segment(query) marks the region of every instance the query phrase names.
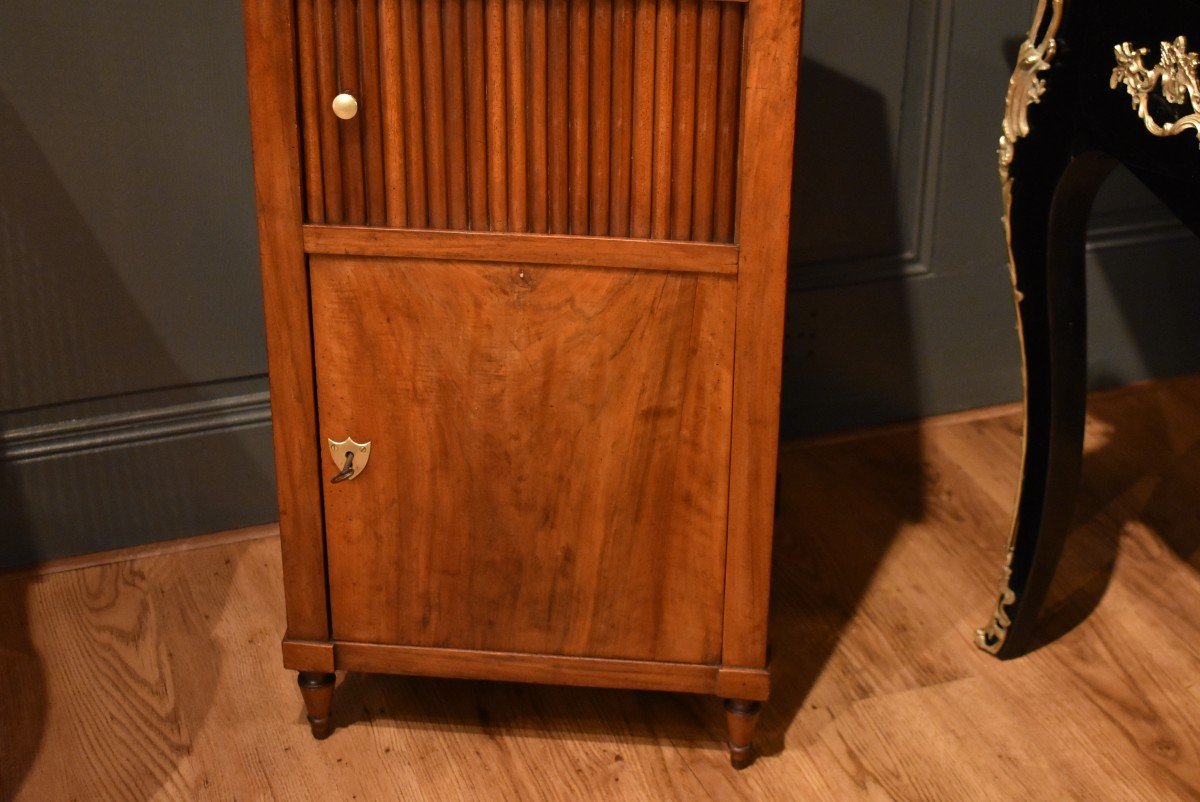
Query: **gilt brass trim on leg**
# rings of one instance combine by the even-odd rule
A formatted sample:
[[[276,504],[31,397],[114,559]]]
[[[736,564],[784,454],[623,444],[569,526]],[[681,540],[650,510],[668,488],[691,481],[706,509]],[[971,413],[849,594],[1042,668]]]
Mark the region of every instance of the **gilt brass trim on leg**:
[[[1011,233],[1012,180],[1009,170],[1015,157],[1016,142],[1031,132],[1028,116],[1029,106],[1040,101],[1046,90],[1046,83],[1040,74],[1049,69],[1057,49],[1056,35],[1061,25],[1066,0],[1049,0],[1049,19],[1047,19],[1048,0],[1039,0],[1031,28],[1019,51],[1017,63],[1009,83],[998,153],[1004,213],[1003,220],[1022,362],[1022,379],[1025,410],[1022,438],[1021,466],[1023,473],[1028,443],[1028,366],[1026,362],[1024,332],[1020,310],[1023,295],[1019,289]],[[982,649],[995,655],[1003,645],[1011,620],[1007,610],[1016,602],[1016,596],[1010,585],[1012,561],[1019,518],[1019,504],[1015,502],[1005,563],[995,609],[988,625],[976,631],[976,643]],[[1023,484],[1023,475],[1018,480],[1018,495]]]
[[[1028,106],[1039,102],[1046,89],[1045,82],[1039,75],[1049,68],[1057,49],[1056,37],[1064,12],[1065,0],[1051,0],[1051,16],[1040,36],[1046,14],[1047,0],[1039,0],[1032,26],[1025,41],[1021,45],[1016,66],[1011,77],[1006,98],[1006,107],[999,152],[1001,182],[1007,183],[1009,179],[1009,169],[1014,157],[1014,146],[1019,139],[1029,134]]]

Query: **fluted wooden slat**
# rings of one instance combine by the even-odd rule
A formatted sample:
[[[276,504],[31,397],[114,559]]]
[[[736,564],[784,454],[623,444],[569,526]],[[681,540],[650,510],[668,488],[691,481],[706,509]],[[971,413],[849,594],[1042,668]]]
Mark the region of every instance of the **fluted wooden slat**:
[[[381,84],[383,116],[383,148],[386,206],[386,224],[391,227],[403,227],[407,225],[407,202],[405,181],[404,126],[402,113],[403,97],[401,85],[400,19],[399,0],[380,0],[379,12],[380,24],[380,40]]]
[[[332,100],[341,90],[337,88],[336,43],[333,0],[316,0],[316,17],[315,22],[317,77],[318,90],[317,113],[321,122],[321,161],[323,166],[325,215],[328,223],[343,223],[344,212],[342,182],[340,133],[338,127],[339,119],[329,110]]]
[[[506,0],[505,12],[508,131],[508,230],[522,232],[527,229],[527,195],[526,191],[527,167],[525,64],[525,0]]]
[[[321,159],[321,143],[319,114],[316,42],[315,0],[298,0],[297,15],[299,78],[301,90],[301,104],[306,207],[308,219],[315,223],[324,223],[325,217],[324,192]]]
[[[506,114],[505,0],[485,0],[485,36],[486,72],[489,221],[492,230],[503,231],[508,229]]]
[[[676,35],[676,53],[675,96],[673,116],[671,235],[672,239],[689,239],[691,231],[692,191],[695,124],[695,106],[698,5],[696,0],[679,0]]]
[[[530,232],[545,233],[548,229],[548,198],[547,175],[548,146],[547,113],[547,25],[545,0],[527,0],[526,56],[528,88],[527,127],[529,144],[527,158],[528,223]]]
[[[424,99],[421,76],[420,21],[418,0],[400,0],[401,44],[403,70],[405,134],[407,142],[406,169],[409,227],[423,228],[428,225],[426,177],[424,119]]]
[[[549,147],[547,174],[548,185],[549,229],[551,233],[561,234],[569,232],[569,109],[568,0],[548,0],[547,33],[548,111],[547,115]]]
[[[736,182],[736,156],[740,119],[740,103],[742,48],[744,9],[734,3],[727,3],[721,6],[720,59],[718,90],[717,132],[714,189],[714,213],[713,236],[716,241],[729,242],[734,240]]]
[[[657,5],[655,0],[638,0],[635,16],[632,121],[630,224],[630,236],[646,238],[651,235],[652,183],[652,163],[654,136],[655,62]]]
[[[382,117],[379,36],[379,9],[375,0],[360,0],[358,10],[358,54],[361,71],[361,108],[363,140],[363,168],[365,185],[366,223],[375,226],[383,226],[386,222],[385,179],[384,175]]]
[[[612,0],[592,0],[591,32],[590,129],[590,234],[602,236],[607,235],[609,228],[609,212],[611,145]]]
[[[305,200],[308,222],[381,226],[733,241],[745,4],[723,0],[297,0],[297,72]],[[338,121],[328,104],[340,90],[357,94],[360,114],[348,121]]]
[[[339,120],[338,124],[343,182],[344,212],[345,222],[352,224],[365,223],[364,174],[362,137],[362,114],[348,120]],[[358,97],[362,95],[358,61],[356,0],[335,0],[336,58],[337,92],[348,92]]]
[[[464,0],[465,34],[467,160],[470,227],[475,230],[489,230],[488,211],[488,178],[487,111],[485,90],[486,72],[485,65],[484,0]]]
[[[589,34],[591,11],[588,0],[571,0],[570,5],[569,74],[569,176],[570,232],[574,234],[587,234],[589,226],[588,210],[589,166],[589,81],[590,75]]]
[[[469,228],[469,214],[467,194],[466,116],[464,83],[463,28],[463,5],[461,0],[444,0],[442,7],[443,61],[445,120],[445,144],[447,223],[450,228],[459,230]]]
[[[671,214],[672,146],[672,112],[674,107],[676,0],[658,0],[654,88],[655,92],[653,161],[652,172],[652,218],[651,237],[663,239],[670,237]]]
[[[612,92],[610,160],[609,218],[608,233],[614,236],[628,236],[629,228],[632,92],[634,25],[634,0],[613,0],[612,75]]]
[[[704,2],[700,6],[696,73],[695,140],[692,197],[692,223],[691,238],[700,241],[712,240],[717,97],[717,83],[720,49],[720,7],[714,2]]]

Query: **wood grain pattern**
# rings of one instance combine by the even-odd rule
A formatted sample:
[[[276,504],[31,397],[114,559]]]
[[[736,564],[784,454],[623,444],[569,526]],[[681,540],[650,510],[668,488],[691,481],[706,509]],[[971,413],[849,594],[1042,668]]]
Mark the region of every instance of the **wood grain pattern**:
[[[684,274],[431,262],[400,269],[389,260],[315,256],[311,260],[321,437],[372,439],[371,463],[361,476],[325,492],[331,599],[335,639],[392,644],[714,664],[720,654],[734,286],[730,278]],[[379,537],[375,525],[386,519],[402,537]],[[498,466],[508,466],[509,482],[490,481]],[[326,482],[337,471],[327,459]]]
[[[833,802],[864,799],[1189,799],[1199,796],[1200,699],[1197,695],[1200,588],[1194,501],[1200,490],[1200,378],[1194,375],[1091,396],[1081,510],[1047,609],[1047,634],[1064,633],[1025,659],[1000,663],[978,654],[969,641],[980,611],[993,603],[995,563],[1002,555],[1020,458],[1020,412],[959,414],[904,427],[784,446],[774,606],[776,689],[758,727],[766,752],[748,772],[735,774],[717,743],[723,736],[720,709],[712,697],[348,673],[338,685],[331,740],[313,741],[293,674],[279,668],[279,638],[284,628],[279,547],[271,538],[136,559],[37,578],[0,576],[0,624],[6,656],[0,662],[0,798],[34,802],[65,799],[556,799],[750,800],[808,798]]]
[[[301,126],[306,147],[305,195],[312,223],[441,229],[526,232],[732,242],[737,130],[742,89],[740,36],[745,4],[721,0],[424,0],[298,0]],[[359,116],[338,122],[328,105],[333,94],[350,88],[361,95]]]

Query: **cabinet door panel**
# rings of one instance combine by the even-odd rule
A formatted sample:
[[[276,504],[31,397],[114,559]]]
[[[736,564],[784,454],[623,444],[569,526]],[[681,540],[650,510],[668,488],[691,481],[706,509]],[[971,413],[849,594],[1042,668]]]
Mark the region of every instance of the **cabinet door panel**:
[[[507,651],[712,663],[719,662],[723,597],[735,283],[731,278],[680,273],[312,256],[311,273],[321,439],[372,441],[369,466],[352,480],[329,485],[339,466],[324,458],[330,594],[335,639]]]

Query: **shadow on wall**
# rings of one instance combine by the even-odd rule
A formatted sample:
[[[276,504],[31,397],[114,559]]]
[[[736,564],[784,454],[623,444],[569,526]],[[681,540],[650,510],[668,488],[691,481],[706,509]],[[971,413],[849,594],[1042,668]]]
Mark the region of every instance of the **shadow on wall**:
[[[64,417],[80,412],[93,421],[122,408],[122,396],[88,396],[95,388],[127,386],[139,374],[169,377],[175,403],[197,398],[203,389],[186,388],[188,378],[164,349],[52,167],[7,97],[0,91],[0,296],[4,305],[0,329],[0,544],[7,564],[35,562],[65,541],[77,552],[111,547],[114,534],[103,527],[129,508],[127,542],[175,511],[167,506],[203,502],[208,485],[217,485],[201,466],[172,458],[186,435],[159,442],[151,437],[119,447],[72,448],[69,460],[54,450],[62,441]],[[78,757],[70,769],[82,786],[99,787],[118,765],[129,795],[146,799],[171,781],[176,763],[189,747],[158,736],[184,739],[201,728],[219,680],[221,654],[206,621],[188,622],[198,637],[210,640],[187,665],[172,666],[168,649],[153,649],[149,657],[129,644],[161,643],[156,627],[165,626],[163,614],[154,607],[158,577],[111,565],[40,578],[31,572],[0,575],[0,798],[13,798],[33,773],[39,775],[38,787],[57,787],[53,774],[65,768],[36,762],[42,737],[75,743],[67,749]],[[215,443],[211,460],[247,488],[269,489],[271,482],[235,435]],[[38,655],[38,641],[70,642],[77,658],[68,665],[44,666]],[[34,403],[41,383],[75,392],[52,405]],[[89,700],[71,705],[76,720],[55,719],[55,698]],[[207,579],[212,597],[223,601],[228,588],[211,588],[211,583],[229,583],[228,575]],[[57,510],[55,517],[30,515],[30,500],[41,510]],[[97,370],[129,371],[127,375],[96,375]],[[186,711],[172,706],[177,699],[188,699]],[[142,705],[148,692],[165,696]],[[162,719],[146,726],[145,716]]]
[[[881,468],[865,472],[831,462],[819,477],[796,471],[800,462],[790,462],[783,444],[772,587],[772,699],[764,709],[758,742],[764,755],[780,751],[787,731],[836,647],[899,529],[924,518],[926,481],[920,430],[908,426],[888,435],[874,452]],[[857,255],[886,257],[902,250],[892,135],[883,98],[876,91],[810,59],[803,60],[795,160],[790,286],[803,285],[804,256],[822,257],[820,237],[837,221],[829,215],[867,221]],[[785,438],[810,431],[809,416],[836,427],[838,421],[902,419],[919,407],[920,393],[906,281],[891,279],[857,289],[873,295],[870,320],[848,316],[816,326],[813,320],[839,307],[826,301],[838,288],[790,291],[784,358],[782,431]],[[861,343],[852,371],[821,364],[817,329],[824,335]],[[832,541],[810,510],[832,508],[863,517],[853,528],[853,541]],[[831,398],[855,398],[859,408],[851,411],[826,408]],[[846,187],[846,159],[856,159],[856,187]],[[824,503],[807,502],[815,492],[825,499]],[[844,498],[844,504],[830,504],[829,497]]]

